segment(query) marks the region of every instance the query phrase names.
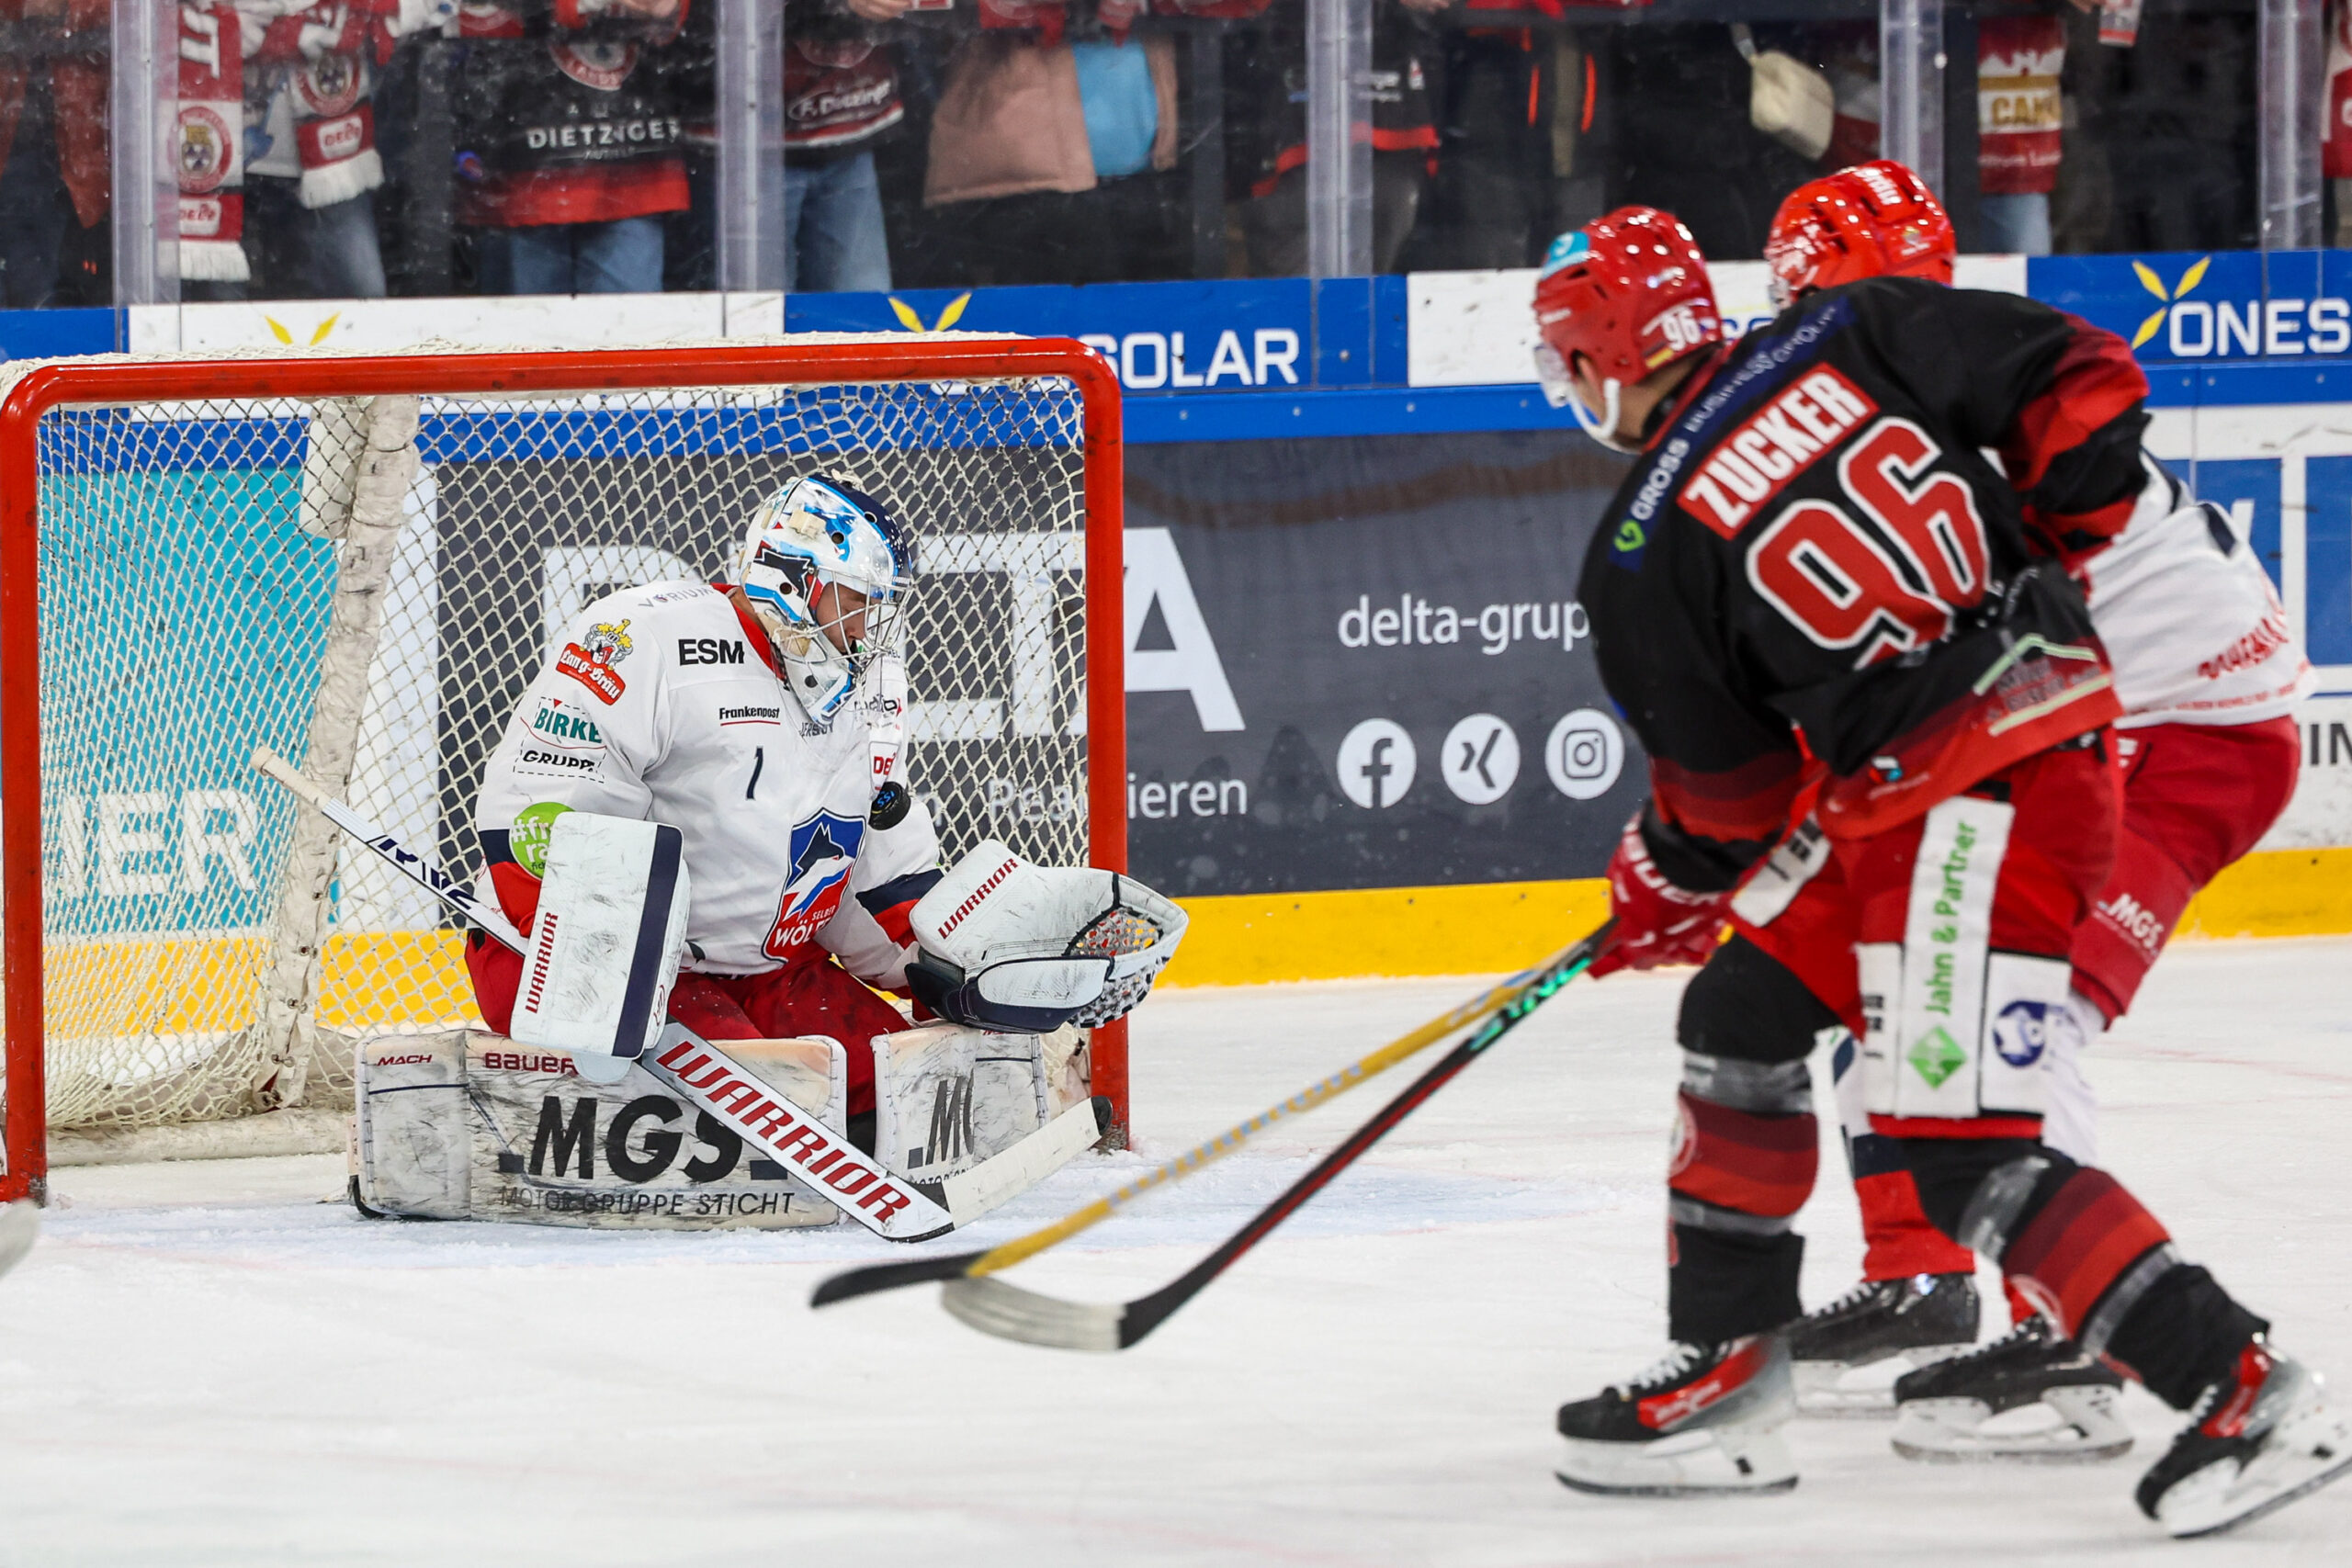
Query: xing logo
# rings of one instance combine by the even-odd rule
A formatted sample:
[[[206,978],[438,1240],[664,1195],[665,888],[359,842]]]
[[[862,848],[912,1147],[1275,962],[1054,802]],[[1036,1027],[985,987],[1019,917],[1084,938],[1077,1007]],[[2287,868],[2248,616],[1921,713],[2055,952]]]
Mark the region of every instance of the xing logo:
[[[2171,291],[2167,291],[2158,275],[2144,263],[2135,260],[2132,265],[2142,285],[2161,302],[2160,307],[2142,322],[2132,340],[2132,346],[2135,351],[2151,340],[2165,323],[2175,304],[2197,288],[2203,280],[2211,263],[2211,256],[2199,259],[2186,269]]]
[[[340,320],[340,312],[328,316],[311,333],[307,346],[317,346],[325,341]],[[292,332],[276,319],[266,315],[264,321],[278,342],[292,346],[296,340]]]
[[[959,321],[972,296],[968,289],[946,305],[934,323],[926,326],[915,309],[894,296],[889,297],[888,302],[894,313],[907,331],[914,333],[944,333]]]

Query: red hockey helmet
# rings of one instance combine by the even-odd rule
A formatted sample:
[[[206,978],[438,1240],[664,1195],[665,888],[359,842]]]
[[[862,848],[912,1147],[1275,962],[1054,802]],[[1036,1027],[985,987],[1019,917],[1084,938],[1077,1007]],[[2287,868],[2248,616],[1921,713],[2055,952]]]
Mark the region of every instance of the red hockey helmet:
[[[1723,335],[1705,260],[1686,227],[1670,215],[1648,207],[1628,206],[1554,240],[1537,281],[1533,304],[1540,335],[1536,354],[1539,378],[1553,407],[1569,406],[1589,434],[1614,447],[1618,404],[1623,387],[1720,341]],[[1590,362],[1606,389],[1606,408],[1589,411],[1576,394],[1572,367],[1579,355]]]
[[[1765,245],[1775,300],[1783,307],[1808,290],[1830,288],[1877,276],[1919,276],[1950,285],[1957,243],[1948,215],[1919,176],[1903,163],[1879,159],[1847,168],[1801,186],[1783,201],[1772,221]]]

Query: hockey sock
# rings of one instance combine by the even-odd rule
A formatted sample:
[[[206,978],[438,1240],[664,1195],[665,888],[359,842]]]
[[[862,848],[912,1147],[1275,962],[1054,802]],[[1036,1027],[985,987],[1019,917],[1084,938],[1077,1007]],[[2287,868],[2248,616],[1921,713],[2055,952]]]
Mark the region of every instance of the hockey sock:
[[[1938,1230],[1925,1215],[1901,1141],[1871,1131],[1862,1090],[1858,1045],[1851,1033],[1843,1032],[1831,1058],[1836,1095],[1849,1168],[1856,1190],[1866,1244],[1861,1277],[1872,1281],[1917,1275],[1972,1272],[1974,1256]]]
[[[2165,1264],[2131,1302],[2124,1303],[2103,1350],[2175,1409],[2188,1409],[2207,1387],[2229,1374],[2248,1340],[2270,1325],[2230,1297],[2203,1267],[2173,1261],[2169,1247],[2150,1255]]]
[[[1818,1139],[1807,1060],[1823,1032],[1843,1025],[1785,965],[1744,938],[1736,936],[1718,948],[1684,992],[1677,1031],[1686,1055],[1669,1179],[1669,1331],[1678,1340],[1706,1345],[1779,1327],[1802,1314],[1798,1286],[1804,1243],[1792,1231],[1793,1216],[1809,1196],[1817,1172]]]
[[[2111,1332],[2114,1314],[2128,1307],[2128,1302],[2109,1302],[2110,1316],[2102,1321],[2094,1313],[2117,1287],[2132,1288],[2135,1266],[2170,1240],[2162,1224],[2107,1172],[2074,1167],[2053,1186],[2044,1179],[2035,1181],[2037,1201],[2021,1210],[2007,1228],[2014,1236],[2000,1254],[2002,1266],[2022,1292],[2049,1308],[2068,1333],[2090,1344],[2102,1325]]]
[[[1678,1220],[1669,1225],[1668,1334],[1675,1340],[1706,1347],[1782,1326],[1803,1315],[1799,1286],[1804,1239],[1792,1233],[1754,1235],[1684,1224]]]
[[[1676,1145],[1669,1174],[1669,1210],[1675,1244],[1669,1276],[1669,1327],[1676,1338],[1706,1345],[1778,1326],[1801,1314],[1797,1280],[1803,1240],[1790,1233],[1793,1216],[1811,1192],[1818,1162],[1818,1129],[1813,1113],[1745,1110],[1700,1097],[1687,1087],[1679,1092]],[[1686,1077],[1702,1077],[1716,1093],[1780,1105],[1810,1092],[1802,1062],[1768,1067],[1693,1056],[1686,1059]]]

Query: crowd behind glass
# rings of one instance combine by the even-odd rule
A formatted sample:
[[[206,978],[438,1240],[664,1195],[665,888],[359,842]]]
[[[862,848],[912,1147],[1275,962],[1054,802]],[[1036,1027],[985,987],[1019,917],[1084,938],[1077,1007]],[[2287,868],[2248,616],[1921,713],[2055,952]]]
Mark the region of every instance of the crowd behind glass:
[[[716,288],[718,0],[191,0],[176,6],[176,96],[161,119],[176,166],[177,297],[187,299],[684,291]],[[816,291],[1301,275],[1308,267],[1306,0],[791,0],[783,11],[781,71],[785,287]],[[1630,200],[1674,210],[1713,258],[1755,257],[1780,197],[1808,177],[1880,151],[1880,22],[1873,0],[1371,0],[1372,259],[1380,272],[1530,265],[1550,235]],[[1946,184],[1965,249],[2033,254],[2242,248],[2256,244],[2257,0],[1948,0],[1945,39],[1973,53],[1974,124],[1946,123]],[[0,308],[110,303],[109,0],[0,0]],[[2352,71],[2341,4],[2327,14],[2329,109]],[[2324,171],[2352,175],[2352,132]]]

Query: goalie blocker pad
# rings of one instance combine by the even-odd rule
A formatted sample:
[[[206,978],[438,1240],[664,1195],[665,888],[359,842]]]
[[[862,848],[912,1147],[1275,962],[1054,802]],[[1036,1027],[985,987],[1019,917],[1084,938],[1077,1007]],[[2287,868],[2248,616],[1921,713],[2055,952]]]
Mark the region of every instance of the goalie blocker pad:
[[[656,1040],[666,1021],[668,998],[683,956],[691,892],[680,830],[670,826],[579,811],[565,811],[552,823],[537,908],[510,1026],[515,1042],[568,1054],[578,1075],[599,1084],[618,1085],[628,1077],[628,1064]]]
[[[924,1006],[943,1019],[978,1029],[1046,1034],[1068,1023],[1088,1028],[1123,1017],[1139,1004],[1180,943],[1188,918],[1171,900],[1133,879],[1098,869],[1042,867],[1028,863],[997,841],[984,840],[967,854],[913,907],[910,921],[919,950],[906,968],[909,988]]]
[[[600,1228],[796,1228],[831,1224],[840,1218],[835,1207],[634,1064],[623,1063],[620,1081],[604,1085],[579,1075],[576,1057],[472,1029],[371,1041],[359,1049],[352,1145],[353,1197],[363,1212],[418,1218],[500,1220]],[[846,1131],[846,1059],[841,1043],[821,1038],[726,1043],[734,1059],[838,1134]]]

